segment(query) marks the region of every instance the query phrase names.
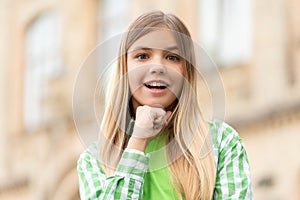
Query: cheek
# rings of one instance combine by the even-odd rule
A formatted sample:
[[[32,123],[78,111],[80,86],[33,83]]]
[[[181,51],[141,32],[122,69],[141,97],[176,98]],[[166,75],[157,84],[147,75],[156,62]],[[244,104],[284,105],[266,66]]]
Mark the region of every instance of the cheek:
[[[177,72],[171,75],[173,84],[171,88],[170,89],[173,94],[178,98],[180,97],[184,82],[184,80],[185,80],[183,76]]]
[[[130,61],[130,59],[128,59],[127,64],[127,76],[130,89],[130,91],[132,94],[134,90],[135,91],[138,87],[138,77],[134,72],[136,67],[135,67],[133,62]]]
[[[182,76],[181,78],[177,80],[176,89],[175,88],[175,93],[178,99],[180,96],[182,91],[184,80]]]
[[[176,73],[177,74],[176,77],[179,75],[182,76],[184,76],[185,72],[184,71],[184,64],[180,63],[178,63],[174,65],[169,68],[172,69],[171,72],[172,74]]]
[[[139,82],[136,76],[134,76],[134,74],[129,71],[128,74],[128,80],[131,94],[132,93],[134,93],[135,89],[136,91],[139,86]]]
[[[129,71],[133,70],[134,66],[133,68],[134,64],[131,60],[127,58],[127,72],[131,72]]]
[[[131,93],[133,93],[142,86],[143,86],[145,76],[146,72],[144,68],[140,67],[129,67],[128,70],[127,75],[130,88]]]
[[[180,64],[179,66],[178,64],[177,71],[182,77],[184,74],[184,64]]]

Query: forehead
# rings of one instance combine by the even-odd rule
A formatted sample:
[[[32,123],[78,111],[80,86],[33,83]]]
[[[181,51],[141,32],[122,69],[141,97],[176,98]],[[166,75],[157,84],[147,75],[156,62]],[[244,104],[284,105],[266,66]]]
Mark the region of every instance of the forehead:
[[[129,51],[132,51],[138,49],[142,47],[152,48],[164,50],[169,50],[167,49],[171,46],[177,46],[177,44],[174,34],[171,30],[167,29],[160,29],[152,31],[141,37],[136,41],[133,44],[129,49]]]

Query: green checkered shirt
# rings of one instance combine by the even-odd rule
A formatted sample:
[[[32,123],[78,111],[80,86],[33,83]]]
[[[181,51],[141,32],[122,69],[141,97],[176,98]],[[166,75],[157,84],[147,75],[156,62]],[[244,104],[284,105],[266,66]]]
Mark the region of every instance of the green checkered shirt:
[[[176,199],[172,189],[160,191],[153,191],[154,196],[149,197],[144,195],[144,187],[151,188],[172,187],[169,181],[162,178],[162,181],[145,182],[146,176],[153,172],[148,172],[150,155],[133,149],[125,149],[120,160],[116,170],[113,176],[107,177],[101,167],[99,162],[97,145],[93,144],[85,151],[80,156],[77,167],[79,178],[79,182],[80,196],[82,200],[92,200],[96,199],[107,200],[125,200],[156,199],[168,196],[168,199]],[[213,141],[213,151],[217,170],[215,186],[213,197],[214,200],[228,199],[232,200],[237,199],[253,199],[249,165],[245,149],[237,132],[227,124],[220,121],[216,120],[209,123]],[[151,184],[159,184],[152,187]]]

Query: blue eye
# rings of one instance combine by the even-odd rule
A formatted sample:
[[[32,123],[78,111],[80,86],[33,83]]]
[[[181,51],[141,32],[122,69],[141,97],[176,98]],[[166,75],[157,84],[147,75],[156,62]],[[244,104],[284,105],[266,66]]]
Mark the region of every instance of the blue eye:
[[[150,57],[146,54],[139,54],[135,57],[139,60],[144,60],[149,58]]]
[[[167,60],[179,62],[180,60],[179,56],[174,55],[170,55],[166,57]]]

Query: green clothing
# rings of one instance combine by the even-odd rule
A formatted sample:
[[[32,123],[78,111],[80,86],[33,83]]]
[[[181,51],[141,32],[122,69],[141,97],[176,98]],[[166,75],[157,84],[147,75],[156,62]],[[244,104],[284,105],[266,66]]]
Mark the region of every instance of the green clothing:
[[[163,199],[161,200],[170,199],[174,199],[174,200],[178,199],[178,195],[173,187],[171,182],[168,168],[165,165],[165,167],[155,170],[146,173],[144,181],[144,188],[142,200],[157,199]],[[161,135],[155,138],[151,141],[149,143],[146,148],[145,153],[148,153],[153,152],[160,149],[164,146],[166,145],[166,139],[167,133],[162,133],[165,135]],[[163,162],[166,158],[166,157],[165,151],[163,151],[164,154],[159,158],[155,159],[151,159],[151,156],[149,162],[149,166],[153,166],[156,164],[158,165],[162,165],[164,164],[159,161]],[[158,162],[158,164],[156,163],[154,162]]]
[[[125,149],[120,160],[114,175],[107,177],[100,165],[97,146],[93,144],[85,151],[80,156],[77,167],[79,178],[79,182],[80,196],[82,200],[93,200],[97,199],[102,200],[138,200],[142,199],[153,200],[162,200],[177,199],[177,195],[171,181],[168,166],[154,171],[152,170],[161,162],[165,162],[165,151],[158,151],[158,154],[151,154],[164,145],[159,138],[155,139],[148,144],[148,145],[145,153],[132,149]],[[213,142],[212,146],[216,167],[216,178],[213,199],[216,200],[230,199],[232,200],[253,199],[252,194],[252,188],[249,165],[246,152],[238,133],[226,123],[217,120],[209,123]]]

